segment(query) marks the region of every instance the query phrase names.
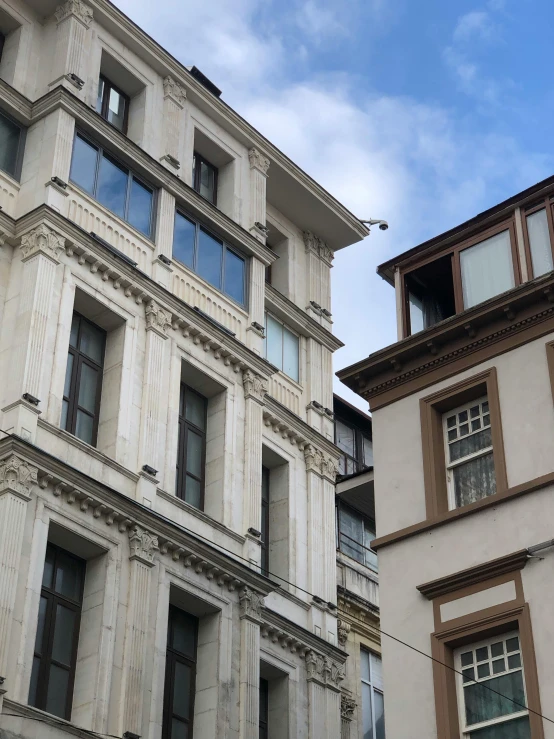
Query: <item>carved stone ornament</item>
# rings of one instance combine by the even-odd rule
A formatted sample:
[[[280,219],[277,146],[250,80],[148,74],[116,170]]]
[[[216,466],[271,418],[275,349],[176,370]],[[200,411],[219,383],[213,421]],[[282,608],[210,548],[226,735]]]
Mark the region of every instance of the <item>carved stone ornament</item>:
[[[267,174],[270,164],[270,160],[265,156],[261,152],[255,148],[249,149],[249,157],[250,167],[253,169],[257,169],[264,174]]]
[[[40,225],[21,236],[21,248],[23,255],[23,261],[27,260],[39,253],[41,253],[47,256],[57,263],[60,253],[65,249],[65,241],[64,237],[44,224]]]
[[[240,619],[247,618],[261,623],[262,618],[261,613],[262,608],[264,605],[264,600],[262,596],[246,586],[241,591],[239,595],[240,615]]]
[[[309,443],[304,449],[306,468],[308,472],[314,472],[326,478],[332,482],[335,481],[338,468],[335,460],[331,457],[327,457],[318,449]]]
[[[344,720],[349,722],[352,721],[354,712],[356,708],[356,702],[353,698],[343,692],[341,695],[341,718]]]
[[[255,373],[252,370],[248,369],[243,372],[243,383],[245,395],[246,398],[252,398],[262,403],[268,391],[268,384],[266,379]]]
[[[350,624],[339,619],[337,629],[338,627],[338,640],[341,645],[345,646],[351,628]]]
[[[64,3],[56,8],[55,15],[58,24],[71,15],[75,16],[77,18],[88,28],[92,22],[93,16],[93,10],[82,0],[68,0]]]
[[[29,464],[15,455],[14,454],[0,463],[0,495],[7,492],[11,492],[27,500],[29,499],[34,485],[37,484],[37,468]]]
[[[163,337],[167,338],[167,333],[172,323],[172,313],[160,307],[156,302],[152,300],[146,306],[145,312],[146,314],[146,324],[147,330],[150,329],[154,330]]]
[[[332,262],[334,258],[334,251],[328,247],[324,241],[310,231],[305,231],[303,234],[306,252],[311,252],[324,261],[330,266],[332,266]]]
[[[338,691],[340,688],[340,684],[344,679],[345,675],[344,670],[344,666],[337,663],[327,657],[316,653],[311,650],[305,656],[307,675],[307,680],[316,682],[322,685]]]
[[[153,566],[155,553],[159,550],[158,541],[158,537],[143,529],[139,525],[135,525],[128,531],[130,550],[130,559],[139,561],[149,566]]]
[[[187,93],[184,87],[170,76],[166,76],[163,81],[164,93],[164,97],[169,97],[177,103],[181,108],[183,107],[187,98]]]

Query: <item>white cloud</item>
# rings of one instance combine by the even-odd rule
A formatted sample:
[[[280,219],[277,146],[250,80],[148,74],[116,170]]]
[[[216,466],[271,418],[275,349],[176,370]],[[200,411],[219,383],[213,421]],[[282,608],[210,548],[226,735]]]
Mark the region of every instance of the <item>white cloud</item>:
[[[472,11],[459,18],[453,34],[453,39],[455,43],[460,43],[469,41],[473,41],[476,36],[481,39],[488,40],[494,39],[498,31],[489,13],[485,11]]]
[[[301,2],[296,15],[296,22],[300,30],[313,38],[317,41],[322,41],[330,36],[343,35],[346,33],[346,28],[339,19],[339,14],[337,10],[330,8],[315,0],[305,0],[305,2]]]

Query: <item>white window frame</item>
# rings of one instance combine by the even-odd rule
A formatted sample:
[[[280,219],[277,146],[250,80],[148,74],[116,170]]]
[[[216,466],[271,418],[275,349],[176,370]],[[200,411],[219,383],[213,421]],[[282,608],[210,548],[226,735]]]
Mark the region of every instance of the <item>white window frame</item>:
[[[523,652],[519,630],[506,632],[480,641],[470,643],[454,651],[454,667],[456,671],[456,689],[460,727],[462,737],[469,737],[471,733],[480,729],[509,722],[529,715],[529,710],[525,709],[493,719],[468,726],[466,722],[463,670],[468,668],[461,665],[461,654],[486,646],[489,647],[489,655],[488,660],[484,660],[479,663],[475,660],[472,666],[476,669],[477,664],[483,664],[488,661],[491,669],[489,677],[472,681],[477,683],[485,681],[493,677],[521,671],[526,705],[528,701],[523,660]],[[514,654],[519,653],[521,666],[503,671],[494,675],[492,671],[492,663],[494,658],[490,657],[490,646],[501,641],[505,642],[513,637],[517,637],[519,641],[519,650],[509,653]],[[509,652],[505,651],[504,656],[506,660]]]
[[[443,424],[443,432],[445,451],[445,460],[448,498],[448,504],[449,510],[453,510],[457,508],[455,497],[455,491],[454,476],[452,470],[470,461],[493,453],[492,437],[490,446],[484,448],[453,461],[450,460],[450,444],[459,441],[470,436],[481,432],[486,428],[491,428],[490,411],[490,405],[487,413],[480,412],[479,418],[482,422],[481,428],[474,431],[470,430],[468,434],[458,435],[456,439],[451,442],[449,440],[448,433],[450,429],[447,425],[447,420],[453,416],[457,416],[464,411],[468,411],[468,425],[472,420],[469,415],[470,409],[476,406],[485,403],[489,403],[488,396],[485,395],[481,397],[444,413],[442,418]],[[488,425],[483,425],[484,416],[489,416]],[[464,424],[457,419],[456,429]]]
[[[292,381],[299,385],[301,384],[301,337],[299,334],[292,330],[290,326],[269,311],[265,311],[265,321],[264,332],[265,336],[264,341],[264,356],[267,360],[268,348],[267,344],[268,342],[267,319],[268,315],[274,321],[279,324],[297,339],[298,343],[298,372],[297,370],[298,377],[295,378],[287,374],[282,367],[283,363],[283,356],[281,359],[281,366],[278,366],[279,371]],[[284,340],[282,343],[284,349]]]
[[[375,691],[384,697],[383,684],[379,686],[375,684],[372,668],[372,657],[381,663],[381,674],[382,672],[382,661],[381,656],[362,646],[360,649],[360,656],[361,660],[365,659],[367,654],[367,661],[368,659],[370,680],[368,681],[363,678],[361,668],[360,671],[360,678],[363,685],[369,686],[370,690],[371,704],[372,726],[373,737],[376,738],[376,717],[374,697]],[[362,726],[363,724],[363,691],[361,704],[362,712]]]

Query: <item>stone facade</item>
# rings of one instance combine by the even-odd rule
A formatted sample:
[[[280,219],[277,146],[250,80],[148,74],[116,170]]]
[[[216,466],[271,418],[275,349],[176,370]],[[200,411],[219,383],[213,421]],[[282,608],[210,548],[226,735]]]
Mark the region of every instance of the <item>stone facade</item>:
[[[0,68],[0,111],[25,129],[18,172],[0,174],[0,462],[0,735],[23,737],[60,737],[85,731],[159,739],[162,734],[169,612],[174,606],[198,618],[193,722],[195,739],[254,739],[258,736],[260,677],[268,681],[272,739],[336,739],[340,732],[345,653],[338,637],[335,570],[334,485],[337,457],[331,418],[312,409],[332,405],[332,353],[341,345],[330,330],[330,271],[333,252],[361,239],[367,233],[359,221],[219,101],[217,97],[104,0],[68,0],[57,7],[48,0],[0,0],[2,18],[10,16]],[[58,547],[85,561],[80,623],[67,725],[31,704],[29,694],[47,545]],[[72,160],[76,132],[82,132],[153,190],[154,211],[149,238],[75,181]],[[104,331],[105,342],[93,445],[65,430],[66,375],[74,312]],[[193,218],[245,261],[245,301],[238,302],[174,257],[175,208]],[[206,402],[203,505],[194,505],[177,496],[180,384],[185,383]],[[265,358],[264,329],[266,311],[298,337],[298,379],[293,379]],[[95,112],[100,74],[128,94],[127,136]],[[192,189],[192,155],[197,151],[218,165],[217,208]],[[269,571],[261,571],[262,466],[270,471]],[[264,281],[265,270],[280,257],[272,286]],[[289,204],[283,194],[294,181],[297,198]],[[304,232],[317,241],[315,249],[306,249]],[[280,234],[275,250],[267,234]]]

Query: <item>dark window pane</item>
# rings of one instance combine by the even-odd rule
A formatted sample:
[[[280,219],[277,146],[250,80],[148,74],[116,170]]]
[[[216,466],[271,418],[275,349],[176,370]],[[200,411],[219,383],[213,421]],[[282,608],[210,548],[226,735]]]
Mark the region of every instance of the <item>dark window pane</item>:
[[[45,622],[47,605],[48,601],[45,597],[41,597],[40,599],[37,629],[35,641],[35,645],[34,652],[40,655],[42,653],[43,647],[44,628]]]
[[[202,429],[205,427],[205,414],[206,404],[205,399],[192,391],[188,390],[187,389],[186,396],[185,417],[189,422]]]
[[[189,666],[179,662],[175,662],[174,669],[173,696],[173,713],[183,718],[190,718],[190,698],[191,676],[191,670]]]
[[[128,180],[128,171],[109,158],[104,154],[101,160],[98,182],[97,197],[98,201],[114,213],[122,218],[125,216],[125,210],[126,192]]]
[[[79,136],[75,137],[73,156],[70,175],[70,179],[87,192],[92,195],[94,191],[95,176],[96,170],[98,151],[97,147],[90,144]]]
[[[59,594],[77,601],[81,600],[82,583],[83,567],[82,562],[58,549],[58,553],[56,573],[55,590]]]
[[[531,739],[529,720],[527,716],[514,720],[493,725],[476,731],[472,731],[468,736],[472,739]]]
[[[344,451],[349,455],[353,457],[355,456],[355,434],[354,429],[348,426],[339,420],[337,420],[335,426],[336,444],[340,449]]]
[[[476,683],[464,686],[464,693],[467,724],[471,725],[519,712],[526,707],[522,672],[518,671],[489,679],[480,683]]]
[[[128,214],[128,222],[138,230],[148,236],[151,234],[151,220],[153,197],[152,191],[144,186],[133,177],[131,185],[131,190]]]
[[[193,267],[196,225],[188,219],[176,212],[175,221],[175,225],[173,247],[173,257],[189,267]]]
[[[81,369],[79,388],[78,405],[94,414],[99,376],[99,371],[82,362]]]
[[[455,503],[457,507],[464,506],[493,494],[496,492],[496,485],[493,455],[490,453],[483,456],[460,465],[452,470],[454,481]]]
[[[102,107],[103,99],[105,84],[104,80],[100,77],[99,81],[97,99],[96,109],[98,113],[102,113]]]
[[[33,706],[37,706],[37,690],[38,684],[39,672],[41,661],[39,657],[34,657],[33,662],[28,701],[29,705]]]
[[[216,193],[215,188],[215,168],[212,167],[204,162],[200,162],[200,167],[199,190],[200,195],[211,202],[215,204],[215,197]]]
[[[473,662],[473,653],[471,650],[470,652],[462,653],[461,656],[461,662],[462,666],[466,666],[472,664]]]
[[[16,167],[21,133],[21,129],[14,123],[0,114],[0,169],[14,176],[16,172]]]
[[[375,735],[376,739],[385,739],[384,703],[383,694],[377,691],[374,691],[374,701],[375,723]]]
[[[202,467],[203,437],[189,429],[187,435],[186,464],[187,473],[188,472],[197,477],[201,477]]]
[[[71,658],[76,619],[76,612],[58,603],[56,610],[54,633],[54,637],[52,647],[52,659],[69,667],[71,664]]]
[[[363,546],[363,522],[361,518],[349,510],[341,507],[339,516],[340,536],[340,548],[343,553],[363,564],[365,559]]]
[[[124,131],[125,114],[125,110],[127,102],[125,98],[118,92],[112,88],[109,91],[107,118],[109,122],[121,131]]]
[[[48,546],[46,552],[45,563],[44,567],[43,574],[42,586],[48,588],[52,588],[53,583],[53,579],[55,556],[55,550]]]
[[[221,272],[223,248],[222,243],[214,238],[202,229],[199,229],[198,240],[197,273],[215,287],[221,290]]]
[[[519,650],[519,639],[516,635],[516,637],[511,638],[506,641],[506,647],[508,652],[511,652]]]
[[[227,249],[225,257],[225,292],[231,297],[239,303],[245,304],[245,261],[241,258]]]
[[[79,333],[80,319],[78,315],[74,313],[72,318],[72,322],[70,334],[70,346],[77,348],[78,337]]]
[[[195,507],[200,508],[201,504],[201,485],[199,481],[187,475],[186,478],[185,498],[186,502],[187,502]]]
[[[81,320],[81,333],[79,349],[84,354],[100,365],[102,362],[103,352],[105,340],[105,335],[103,331],[87,321]]]
[[[188,728],[186,723],[177,719],[173,718],[171,726],[171,739],[188,739]]]
[[[196,627],[196,619],[178,608],[171,608],[172,637],[171,645],[173,649],[194,660],[195,655]]]
[[[70,389],[72,373],[73,369],[73,363],[74,359],[73,354],[69,353],[67,363],[66,370],[66,374],[64,384],[64,396],[69,397],[70,393]],[[65,424],[61,426],[65,428]]]
[[[82,411],[78,410],[76,420],[75,436],[76,436],[86,443],[93,445],[93,418]]]
[[[66,708],[69,678],[69,671],[52,664],[50,667],[46,703],[44,710],[59,717],[66,718]]]

